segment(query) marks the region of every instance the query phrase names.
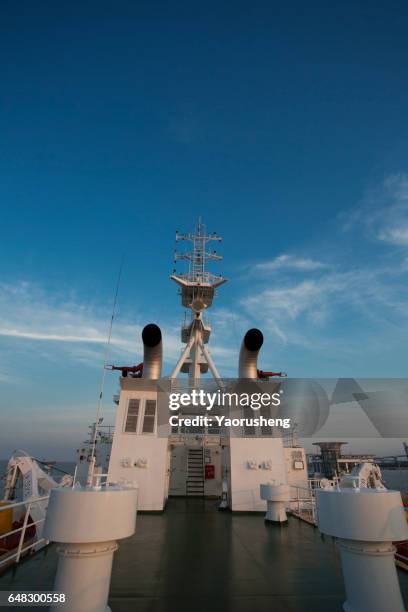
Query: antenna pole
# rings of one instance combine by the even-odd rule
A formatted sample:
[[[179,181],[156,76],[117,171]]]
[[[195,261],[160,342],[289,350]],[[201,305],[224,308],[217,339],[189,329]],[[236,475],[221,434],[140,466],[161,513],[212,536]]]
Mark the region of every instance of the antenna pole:
[[[103,406],[103,398],[106,374],[112,334],[113,324],[115,316],[120,283],[121,279],[124,262],[124,254],[122,254],[113,301],[112,312],[109,325],[107,341],[105,347],[99,395],[96,413],[96,420],[94,428],[92,440],[91,459],[88,471],[87,480],[87,486],[92,486],[96,459],[95,455],[96,447],[96,443],[101,417]]]

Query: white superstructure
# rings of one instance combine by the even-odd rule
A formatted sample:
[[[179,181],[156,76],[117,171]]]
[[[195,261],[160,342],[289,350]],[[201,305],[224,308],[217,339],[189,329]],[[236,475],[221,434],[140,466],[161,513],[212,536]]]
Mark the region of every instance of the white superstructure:
[[[120,391],[108,476],[109,483],[133,482],[139,486],[139,509],[155,511],[164,509],[168,495],[186,495],[223,497],[223,506],[236,511],[265,511],[266,503],[260,496],[260,485],[272,479],[280,483],[307,487],[307,467],[302,449],[285,449],[281,436],[253,428],[236,431],[203,425],[174,426],[170,428],[168,423],[169,411],[166,406],[167,425],[161,418],[164,413],[159,411],[159,400],[166,392],[198,389],[210,384],[211,378],[200,378],[208,372],[212,375],[213,388],[223,389],[226,383],[222,380],[208,347],[212,327],[206,319],[206,312],[212,305],[216,289],[227,281],[223,276],[213,274],[206,269],[207,262],[222,260],[221,255],[209,248],[211,244],[221,242],[222,238],[215,233],[207,233],[205,225],[199,222],[194,233],[176,234],[176,242],[191,245],[191,250],[175,252],[175,262],[184,261],[188,263],[188,271],[179,273],[175,268],[171,276],[180,288],[182,306],[190,313],[181,328],[181,340],[184,346],[169,379],[161,378],[162,354],[161,330],[154,324],[147,325],[143,331],[144,355],[143,365],[121,368]],[[257,361],[264,337],[259,329],[251,329],[245,334],[239,355],[238,378],[232,385],[239,387],[238,381],[257,384],[259,376]],[[178,412],[184,417],[208,414],[204,409],[186,405]],[[234,407],[238,416],[249,416],[242,408]],[[292,452],[299,454],[300,450],[301,457],[294,461]],[[222,409],[216,406],[212,414]]]
[[[161,330],[155,325],[151,324],[144,328],[142,336],[144,347],[144,358],[142,375],[137,377],[125,376],[120,377],[120,392],[115,424],[115,429],[108,472],[108,482],[113,483],[136,483],[139,489],[138,509],[143,510],[158,511],[163,510],[168,494],[169,468],[169,456],[168,437],[159,433],[158,422],[158,381],[161,374],[162,348]]]

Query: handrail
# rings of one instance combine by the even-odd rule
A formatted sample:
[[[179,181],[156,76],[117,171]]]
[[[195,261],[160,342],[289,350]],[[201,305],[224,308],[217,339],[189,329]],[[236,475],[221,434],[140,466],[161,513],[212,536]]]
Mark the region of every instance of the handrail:
[[[22,526],[18,528],[8,532],[4,534],[0,534],[0,539],[2,539],[8,537],[17,533],[24,529],[24,526]],[[27,526],[32,527],[30,526],[36,525],[42,522],[44,522],[45,519],[39,519],[38,521],[30,522]]]
[[[1,501],[7,502],[7,505],[1,505],[0,508],[0,512],[4,510],[9,510],[7,509],[13,508],[24,505],[27,505],[27,503],[36,503],[45,500],[46,500],[50,497],[47,495],[45,496],[44,496],[25,501],[17,502],[12,502],[8,503],[8,500],[0,500]]]
[[[42,538],[38,540],[25,547],[23,547],[20,551],[20,557],[18,557],[18,553],[14,553],[8,556],[4,559],[0,561],[0,566],[4,564],[9,563],[12,559],[16,558],[16,563],[20,562],[21,555],[31,549],[40,544],[45,543],[48,541],[44,539],[46,538]]]
[[[291,510],[301,518],[301,510],[300,505],[301,503],[310,505],[309,507],[303,506],[303,511],[307,511],[311,516],[311,522],[315,525],[317,524],[316,515],[316,503],[315,492],[319,485],[321,479],[308,479],[308,487],[303,486],[299,485],[289,485],[290,487],[295,489],[297,494],[295,498],[289,500],[289,502],[297,504],[297,510]],[[300,497],[299,492],[302,491],[307,491],[310,497]]]
[[[17,564],[20,561],[22,554],[44,542],[44,543],[48,542],[44,538],[40,538],[25,547],[24,542],[27,529],[28,528],[38,525],[44,522],[45,518],[37,519],[39,520],[29,522],[30,514],[33,505],[49,499],[49,495],[20,502],[13,502],[0,506],[0,512],[23,506],[25,506],[25,512],[22,526],[0,535],[0,539],[4,539],[17,533],[21,532],[16,552],[12,552],[0,561],[0,566],[9,563],[14,559]]]

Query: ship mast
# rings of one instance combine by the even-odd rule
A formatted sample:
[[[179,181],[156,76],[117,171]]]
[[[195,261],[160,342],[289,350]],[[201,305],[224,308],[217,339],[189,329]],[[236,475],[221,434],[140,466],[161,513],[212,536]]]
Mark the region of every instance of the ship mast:
[[[188,262],[188,272],[179,274],[174,270],[170,278],[176,282],[181,288],[181,299],[183,307],[191,309],[191,319],[182,327],[181,338],[186,345],[178,362],[170,377],[173,381],[181,371],[188,373],[190,382],[192,386],[209,368],[214,378],[219,381],[220,376],[206,346],[210,337],[211,329],[210,325],[203,320],[203,312],[212,305],[216,289],[227,281],[224,277],[215,275],[205,269],[207,261],[221,260],[222,256],[214,250],[210,250],[209,243],[222,241],[222,237],[215,233],[207,234],[205,225],[199,220],[194,233],[181,234],[176,231],[176,242],[187,242],[191,244],[191,251],[175,251],[174,261],[184,260]]]

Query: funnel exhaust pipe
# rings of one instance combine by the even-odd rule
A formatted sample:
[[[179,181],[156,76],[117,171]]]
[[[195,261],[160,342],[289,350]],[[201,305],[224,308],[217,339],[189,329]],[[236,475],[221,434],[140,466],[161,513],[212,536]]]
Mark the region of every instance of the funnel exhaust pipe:
[[[143,368],[143,372],[142,377],[148,379],[154,380],[159,379],[161,375],[163,351],[162,344],[162,336],[160,328],[155,324],[147,324],[142,331],[142,339],[144,347]]]
[[[253,328],[247,331],[242,342],[239,357],[239,372],[238,374],[239,378],[252,379],[257,379],[257,362],[259,351],[263,343],[263,334],[259,329]]]

